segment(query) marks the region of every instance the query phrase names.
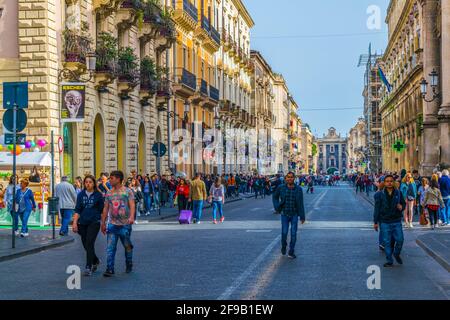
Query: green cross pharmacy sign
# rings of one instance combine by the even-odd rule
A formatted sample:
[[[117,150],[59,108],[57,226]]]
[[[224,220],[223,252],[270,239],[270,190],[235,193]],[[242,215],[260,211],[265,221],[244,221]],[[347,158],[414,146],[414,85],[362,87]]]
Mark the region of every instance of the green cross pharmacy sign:
[[[401,153],[406,149],[406,145],[403,141],[399,140],[397,140],[393,146],[393,148],[396,152]]]

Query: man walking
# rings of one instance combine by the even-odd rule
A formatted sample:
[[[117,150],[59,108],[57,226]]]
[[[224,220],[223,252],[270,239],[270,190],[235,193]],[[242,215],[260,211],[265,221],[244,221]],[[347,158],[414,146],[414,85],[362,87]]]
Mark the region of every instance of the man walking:
[[[204,182],[200,179],[202,174],[197,173],[194,179],[191,183],[190,189],[189,202],[193,202],[193,223],[196,224],[196,223],[200,224],[202,214],[203,206],[203,201],[206,201],[207,197],[206,187]]]
[[[75,189],[73,185],[66,180],[68,180],[67,176],[63,176],[60,183],[55,187],[55,196],[59,198],[59,205],[61,220],[61,228],[59,234],[61,236],[67,236],[69,232],[69,225],[72,219],[77,200],[77,194]]]
[[[110,277],[114,275],[114,268],[117,245],[119,238],[125,249],[126,267],[126,272],[129,273],[132,271],[132,266],[133,246],[131,240],[131,236],[132,226],[135,220],[135,206],[134,195],[132,190],[123,186],[124,174],[120,171],[113,171],[110,175],[110,181],[112,189],[106,194],[105,199],[104,207],[101,220],[101,230],[103,234],[107,234],[107,269],[103,275],[106,277]]]
[[[294,251],[297,237],[298,221],[300,216],[301,223],[305,224],[305,214],[302,188],[294,183],[295,179],[295,175],[293,172],[289,172],[285,179],[285,184],[279,186],[275,191],[272,198],[275,211],[281,214],[282,231],[281,250],[282,255],[286,255],[287,245],[287,237],[289,229],[289,224],[291,227],[291,235],[290,248],[288,257],[293,259],[297,258]]]
[[[406,203],[400,191],[394,188],[394,177],[391,175],[386,175],[384,182],[385,189],[379,191],[375,194],[374,223],[374,228],[377,232],[379,227],[387,260],[383,267],[393,267],[393,256],[399,264],[404,264],[400,256],[404,240],[402,225],[403,210],[406,208]],[[391,245],[391,241],[395,241],[395,245],[393,251]]]

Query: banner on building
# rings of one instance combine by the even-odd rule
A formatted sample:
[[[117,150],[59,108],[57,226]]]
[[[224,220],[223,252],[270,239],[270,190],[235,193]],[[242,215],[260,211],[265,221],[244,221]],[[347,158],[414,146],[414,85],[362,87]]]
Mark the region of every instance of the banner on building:
[[[61,83],[62,90],[61,109],[61,122],[80,122],[84,121],[85,113],[85,109],[86,85],[82,83]]]

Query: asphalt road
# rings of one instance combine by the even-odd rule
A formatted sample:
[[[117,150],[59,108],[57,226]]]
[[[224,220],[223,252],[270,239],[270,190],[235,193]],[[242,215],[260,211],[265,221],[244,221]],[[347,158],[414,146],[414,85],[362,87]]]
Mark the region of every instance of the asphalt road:
[[[296,252],[298,257],[295,261],[280,255],[280,217],[272,213],[271,199],[248,199],[227,205],[225,209],[226,223],[215,225],[211,224],[211,209],[205,211],[202,225],[179,225],[175,219],[134,226],[132,238],[135,246],[135,271],[131,274],[125,274],[124,251],[119,242],[116,260],[116,277],[104,279],[101,274],[105,267],[105,238],[101,234],[97,242],[97,252],[103,263],[97,273],[91,278],[81,277],[81,290],[68,290],[66,283],[69,276],[66,272],[68,266],[74,265],[82,267],[84,263],[84,252],[78,237],[74,244],[5,262],[0,263],[0,299],[162,299],[166,300],[271,299],[450,299],[450,274],[445,270],[416,245],[415,238],[423,230],[405,231],[406,240],[403,253],[404,265],[388,269],[383,269],[384,255],[378,251],[378,235],[372,228],[372,206],[365,200],[355,195],[354,191],[346,186],[332,188],[318,187],[314,195],[305,195],[305,199],[308,223],[300,227]],[[367,286],[368,266],[379,266],[381,271],[381,289],[370,290]]]

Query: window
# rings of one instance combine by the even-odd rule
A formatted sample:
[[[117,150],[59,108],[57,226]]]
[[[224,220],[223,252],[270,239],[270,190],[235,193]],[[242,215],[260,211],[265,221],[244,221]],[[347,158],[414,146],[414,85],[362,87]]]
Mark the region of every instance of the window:
[[[330,146],[330,152],[333,153],[335,152],[334,147],[335,146]]]
[[[183,68],[186,69],[187,69],[187,48],[185,47],[183,47]]]
[[[335,166],[335,159],[330,159],[330,166],[333,167]]]

